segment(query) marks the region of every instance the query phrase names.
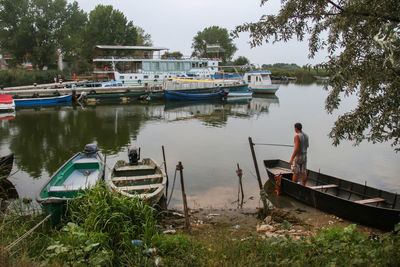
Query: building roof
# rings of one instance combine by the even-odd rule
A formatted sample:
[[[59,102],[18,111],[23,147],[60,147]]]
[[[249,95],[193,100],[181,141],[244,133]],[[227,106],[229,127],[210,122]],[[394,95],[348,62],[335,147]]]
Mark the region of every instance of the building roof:
[[[154,51],[169,50],[169,48],[159,47],[141,46],[129,46],[111,45],[96,45],[96,48],[103,49],[109,49],[118,50],[116,49],[125,50],[145,50],[150,51],[148,50]]]

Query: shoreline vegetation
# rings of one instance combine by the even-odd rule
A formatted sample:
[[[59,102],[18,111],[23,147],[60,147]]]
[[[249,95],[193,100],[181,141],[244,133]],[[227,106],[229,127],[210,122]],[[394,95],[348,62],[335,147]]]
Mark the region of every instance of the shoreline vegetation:
[[[308,225],[287,213],[272,210],[271,215],[263,219],[256,219],[257,213],[236,212],[243,217],[239,223],[235,218],[220,214],[210,214],[202,217],[199,210],[191,212],[191,231],[183,229],[184,220],[178,212],[162,211],[147,205],[139,199],[130,199],[109,191],[103,182],[68,204],[66,214],[58,228],[51,228],[48,221],[41,225],[30,235],[8,250],[7,246],[16,240],[46,217],[34,208],[28,210],[20,201],[18,205],[10,205],[4,212],[1,218],[0,265],[5,266],[228,266],[290,266],[294,265],[317,266],[396,266],[400,260],[400,233],[366,233],[352,224],[345,227],[330,226],[313,229]]]

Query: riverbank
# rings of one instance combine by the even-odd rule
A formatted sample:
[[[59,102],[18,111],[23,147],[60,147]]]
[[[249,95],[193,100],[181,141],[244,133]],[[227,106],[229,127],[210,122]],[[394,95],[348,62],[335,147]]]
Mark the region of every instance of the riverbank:
[[[302,220],[300,215],[308,212],[279,209],[272,209],[270,215],[262,219],[258,218],[257,209],[199,209],[190,211],[190,230],[184,228],[184,218],[180,212],[154,210],[137,199],[130,199],[111,192],[102,184],[69,204],[66,217],[58,228],[51,228],[49,223],[42,224],[31,234],[12,247],[9,246],[46,216],[38,213],[27,216],[22,214],[20,209],[18,214],[10,212],[3,214],[1,225],[0,260],[1,266],[94,266],[208,266],[249,265],[253,266],[300,265],[334,265],[338,266],[357,265],[391,266],[400,260],[400,235],[391,233],[369,232],[331,216],[335,224],[314,225]]]

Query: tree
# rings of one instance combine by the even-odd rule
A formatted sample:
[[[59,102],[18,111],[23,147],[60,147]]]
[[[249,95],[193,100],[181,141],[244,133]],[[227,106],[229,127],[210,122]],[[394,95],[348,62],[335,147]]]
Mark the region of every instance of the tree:
[[[177,51],[173,52],[166,52],[162,55],[163,59],[164,57],[167,58],[172,57],[178,59],[182,58],[183,56],[183,54],[181,52]]]
[[[247,58],[243,56],[239,56],[236,60],[233,61],[233,65],[237,66],[241,66],[249,64],[250,62]]]
[[[145,33],[144,29],[138,26],[136,26],[136,30],[138,35],[137,45],[142,46],[152,46],[152,44],[153,44],[151,39],[151,35],[147,33]]]
[[[138,36],[136,28],[131,21],[128,21],[122,12],[118,10],[114,10],[112,6],[97,5],[89,14],[89,20],[85,30],[84,47],[82,53],[88,63],[87,68],[89,68],[92,59],[95,46],[100,44],[109,45],[137,45]]]
[[[208,57],[208,58],[216,56],[221,57],[223,62],[229,61],[237,50],[237,47],[233,43],[233,39],[229,35],[228,31],[226,29],[215,26],[211,26],[198,33],[193,39],[192,48],[194,49],[192,55],[200,57]]]
[[[86,14],[79,9],[76,2],[69,4],[64,0],[0,0],[0,17],[2,18],[0,22],[0,43],[3,50],[13,55],[14,59],[14,65],[22,63],[25,57],[35,66],[41,69],[45,66],[55,66],[57,58],[57,50],[60,49],[68,53],[75,49],[78,43],[82,41],[78,36],[86,21]]]
[[[395,150],[400,152],[400,36],[400,2],[396,0],[369,1],[365,0],[320,0],[316,1],[300,0],[284,0],[278,15],[265,15],[257,22],[244,24],[236,27],[232,34],[236,38],[240,32],[250,32],[251,46],[258,46],[265,42],[287,41],[295,37],[301,42],[308,36],[309,50],[309,56],[313,57],[320,49],[326,49],[329,54],[329,60],[321,65],[328,73],[330,78],[325,87],[329,92],[326,102],[326,110],[330,113],[339,108],[342,97],[355,94],[358,98],[358,104],[355,109],[340,116],[337,120],[329,135],[333,140],[333,145],[339,145],[340,141],[346,139],[354,141],[356,145],[365,140],[376,142],[391,141]],[[265,4],[268,0],[262,0],[261,5]]]
[[[3,53],[9,53],[13,55],[12,66],[23,62],[25,56],[32,51],[34,37],[33,20],[29,11],[30,7],[29,0],[0,0],[0,47]]]

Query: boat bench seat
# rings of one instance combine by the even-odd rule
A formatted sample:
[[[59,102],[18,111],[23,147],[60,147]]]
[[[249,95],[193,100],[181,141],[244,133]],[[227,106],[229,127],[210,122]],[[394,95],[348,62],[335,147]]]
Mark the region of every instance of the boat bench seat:
[[[356,203],[361,204],[366,204],[373,203],[382,202],[386,200],[382,198],[372,198],[370,199],[366,199],[355,201]]]
[[[293,173],[291,169],[280,167],[275,167],[273,168],[268,168],[269,171],[275,175],[282,174],[291,174]]]
[[[309,187],[312,189],[317,189],[315,190],[319,189],[323,189],[336,188],[338,187],[338,185],[332,184],[331,184],[329,185],[322,185]]]
[[[161,184],[153,184],[145,185],[133,186],[129,186],[117,187],[121,190],[125,191],[142,190],[146,190],[155,189],[163,186],[163,184],[159,183]]]
[[[71,191],[76,191],[83,188],[83,187],[78,185],[78,186],[76,185],[74,186],[50,186],[48,190],[48,192],[54,192]]]
[[[112,178],[112,181],[115,182],[132,181],[144,180],[151,179],[161,178],[164,176],[161,174],[155,174],[153,175],[136,176],[126,177],[116,177]]]
[[[156,166],[142,165],[135,165],[131,166],[124,166],[116,168],[115,167],[115,171],[119,172],[126,171],[143,170],[151,170],[155,169]]]

